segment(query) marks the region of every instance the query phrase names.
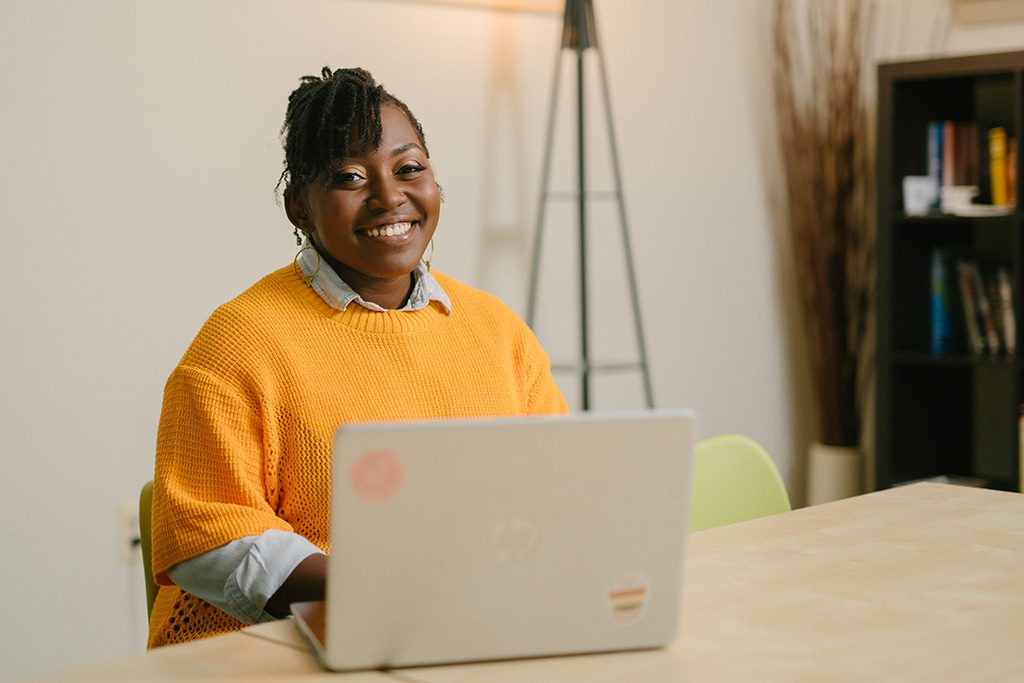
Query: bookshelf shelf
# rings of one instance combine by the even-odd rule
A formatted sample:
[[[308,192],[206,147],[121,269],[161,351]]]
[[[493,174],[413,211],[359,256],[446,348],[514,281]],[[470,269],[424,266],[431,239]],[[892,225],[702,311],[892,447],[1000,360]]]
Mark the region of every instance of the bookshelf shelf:
[[[921,216],[904,213],[902,187],[904,176],[928,175],[935,162],[929,163],[929,133],[938,121],[974,125],[973,139],[979,148],[992,128],[1002,128],[1008,138],[1019,139],[1024,131],[1024,53],[1018,52],[882,64],[878,68],[877,225],[878,229],[877,316],[876,487],[884,488],[911,480],[941,476],[979,482],[994,488],[1014,488],[1019,480],[1018,416],[1024,399],[1024,354],[1018,347],[1011,356],[1005,352],[1006,332],[998,330],[1003,347],[998,354],[973,350],[965,285],[959,280],[960,262],[976,264],[990,301],[994,295],[988,282],[1002,268],[1012,291],[1012,315],[997,321],[1020,340],[1024,275],[1024,212],[1019,208],[997,216],[962,216],[936,212]],[[951,330],[943,352],[937,354],[933,318],[936,277],[942,282]],[[1020,198],[1020,159],[1015,160],[1008,190]],[[987,172],[986,146],[975,166]]]
[[[1024,368],[1020,359],[1006,356],[981,356],[965,353],[957,353],[941,354],[929,352],[905,351],[892,351],[892,364],[907,367],[916,366],[942,368],[967,368],[981,366],[999,367],[1011,370]]]
[[[962,226],[966,228],[996,226],[1013,223],[1020,220],[1020,215],[1014,214],[1000,216],[972,217],[958,216],[937,213],[933,215],[919,216],[910,216],[900,213],[892,219],[893,226],[903,229],[924,229],[939,225]]]

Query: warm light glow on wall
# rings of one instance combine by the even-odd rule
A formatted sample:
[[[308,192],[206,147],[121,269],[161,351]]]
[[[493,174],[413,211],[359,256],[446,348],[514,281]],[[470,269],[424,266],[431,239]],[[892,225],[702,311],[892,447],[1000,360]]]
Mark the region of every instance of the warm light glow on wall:
[[[961,23],[974,23],[1004,21],[1017,21],[1024,20],[1024,0],[953,0],[954,18]]]
[[[489,9],[562,14],[564,7],[564,0],[417,0],[425,3],[470,6]]]

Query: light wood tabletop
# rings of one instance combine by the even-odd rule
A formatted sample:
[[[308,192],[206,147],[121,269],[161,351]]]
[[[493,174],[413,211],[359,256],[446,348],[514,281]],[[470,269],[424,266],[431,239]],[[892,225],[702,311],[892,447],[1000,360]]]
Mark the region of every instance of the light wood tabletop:
[[[31,679],[35,683],[110,683],[124,681],[144,683],[172,681],[207,682],[235,680],[257,683],[303,682],[309,680],[323,680],[326,675],[306,648],[293,624],[287,620],[251,627],[242,631],[182,644],[166,646],[127,657],[79,667]],[[394,678],[380,672],[366,671],[343,676],[344,683],[393,683]]]
[[[1024,494],[922,483],[693,534],[688,546],[681,635],[671,647],[656,651],[402,670],[407,679],[423,683],[542,681],[660,682],[677,681],[1024,681]]]
[[[687,555],[682,628],[679,638],[668,648],[636,652],[416,668],[341,676],[359,683],[391,679],[405,683],[538,682],[805,681],[1024,681],[1024,494],[922,483],[691,534]],[[239,633],[162,650],[41,679],[46,681],[191,679],[218,680],[247,674],[246,680],[300,680],[338,675],[320,673],[291,622],[258,625]]]

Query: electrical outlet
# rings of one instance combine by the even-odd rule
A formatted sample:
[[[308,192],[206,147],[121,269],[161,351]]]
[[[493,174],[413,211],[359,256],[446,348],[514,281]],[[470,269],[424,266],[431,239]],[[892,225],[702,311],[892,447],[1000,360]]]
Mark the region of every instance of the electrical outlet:
[[[141,563],[141,542],[139,530],[139,513],[137,500],[125,500],[119,504],[117,514],[118,527],[117,531],[119,560],[125,564]]]

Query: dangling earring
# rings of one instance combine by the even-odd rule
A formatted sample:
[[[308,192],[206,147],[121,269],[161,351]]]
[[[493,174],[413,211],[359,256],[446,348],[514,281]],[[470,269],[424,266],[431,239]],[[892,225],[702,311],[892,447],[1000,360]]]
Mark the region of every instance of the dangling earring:
[[[431,262],[433,257],[434,249],[434,243],[432,238],[429,243],[429,249],[430,251],[429,256],[421,259],[423,262],[428,272],[430,272],[431,266]]]
[[[297,252],[293,262],[293,271],[305,284],[310,285],[313,280],[319,272],[321,265],[320,253],[308,242]],[[316,265],[312,273],[307,276],[298,263],[301,254],[310,249],[316,256]]]
[[[297,246],[302,246],[302,240],[297,227],[293,227],[293,233],[296,239],[296,242]]]

